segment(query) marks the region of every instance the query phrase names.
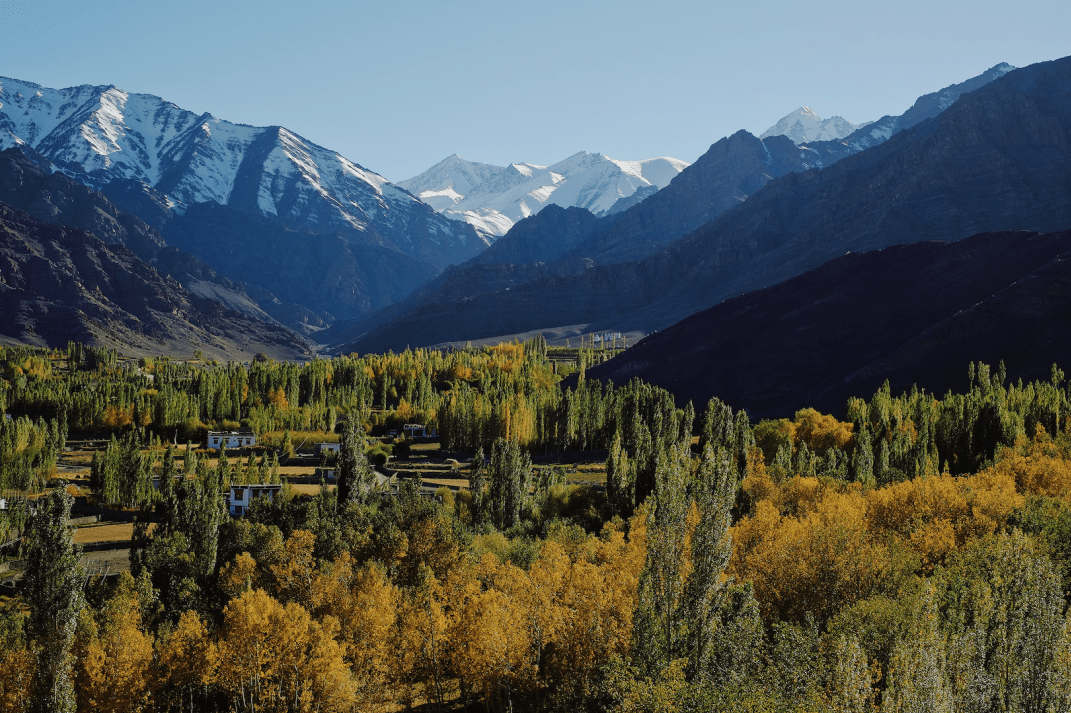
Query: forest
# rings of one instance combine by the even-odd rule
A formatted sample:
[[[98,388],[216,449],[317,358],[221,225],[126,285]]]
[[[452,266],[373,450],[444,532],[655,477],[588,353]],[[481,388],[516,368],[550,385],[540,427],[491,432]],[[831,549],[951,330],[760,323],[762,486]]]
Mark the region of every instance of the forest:
[[[0,544],[26,566],[14,593],[0,596],[0,711],[844,711],[1071,711],[1071,384],[1055,364],[1047,381],[1009,383],[1003,365],[964,364],[964,390],[937,395],[918,388],[851,398],[840,415],[807,409],[760,423],[715,398],[697,407],[639,380],[619,385],[586,379],[586,369],[612,353],[580,348],[565,362],[540,339],[491,347],[348,356],[296,364],[257,357],[246,364],[142,358],[71,344],[64,350],[2,348],[0,451]],[[69,519],[74,497],[55,472],[58,453],[74,438],[97,440],[89,489],[98,501],[136,513],[128,570],[106,575],[85,570]],[[377,487],[373,456],[392,430],[413,422],[435,425],[441,447],[463,462],[468,488],[438,499],[422,496],[419,479],[403,481],[393,494]],[[239,519],[224,510],[229,483],[276,482],[299,433],[338,440],[337,487],[260,501]],[[267,448],[241,457],[201,449],[207,429],[252,428]],[[586,458],[605,462],[605,483],[569,483],[550,464]],[[561,379],[572,372],[577,386],[563,389]]]

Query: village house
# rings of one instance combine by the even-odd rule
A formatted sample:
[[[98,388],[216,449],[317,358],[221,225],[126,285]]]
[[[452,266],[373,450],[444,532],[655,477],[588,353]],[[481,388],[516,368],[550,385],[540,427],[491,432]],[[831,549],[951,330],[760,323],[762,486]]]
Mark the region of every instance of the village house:
[[[337,454],[339,453],[340,443],[336,442],[323,442],[315,444],[315,452],[322,455],[326,453]]]
[[[403,432],[405,436],[412,438],[426,438],[435,437],[437,433],[434,427],[430,428],[421,424],[405,424],[403,427]]]
[[[207,447],[216,449],[223,448],[232,449],[256,445],[256,435],[251,428],[241,428],[234,431],[209,431],[207,438]]]
[[[282,490],[282,484],[255,484],[239,485],[231,484],[227,500],[231,516],[241,516],[245,514],[253,501],[265,497],[272,501]]]

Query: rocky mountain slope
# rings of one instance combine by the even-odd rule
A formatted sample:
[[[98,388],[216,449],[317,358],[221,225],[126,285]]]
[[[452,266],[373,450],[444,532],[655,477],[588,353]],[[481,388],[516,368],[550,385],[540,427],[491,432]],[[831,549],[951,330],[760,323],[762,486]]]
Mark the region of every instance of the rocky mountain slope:
[[[250,360],[258,351],[277,358],[298,359],[310,356],[306,344],[287,329],[250,318],[215,301],[195,295],[120,244],[105,242],[88,231],[43,223],[24,212],[0,202],[0,324],[0,339],[5,343],[24,343],[58,348],[73,339],[87,344],[119,348],[123,353],[189,355],[200,349],[207,358]]]
[[[169,246],[158,232],[136,216],[119,211],[105,196],[58,172],[52,173],[48,160],[29,149],[24,147],[0,151],[0,201],[25,212],[42,223],[89,231],[105,242],[125,246],[146,262],[154,265],[164,274],[172,276],[195,294],[214,299],[229,308],[242,312],[255,319],[275,323],[274,319],[263,311],[242,285],[220,275],[192,255]]]
[[[823,119],[807,106],[803,106],[785,116],[759,136],[760,140],[779,135],[786,136],[797,144],[841,139],[874,122],[864,122],[860,124],[853,124],[839,116]]]
[[[620,356],[587,372],[590,377],[622,383],[635,376],[668,389],[683,403],[705,404],[712,395],[750,411],[753,417],[782,417],[806,406],[843,415],[848,396],[869,397],[888,377],[894,390],[909,389],[913,383],[939,394],[950,388],[964,389],[968,362],[980,360],[995,365],[1003,359],[1012,378],[1046,378],[1054,361],[1065,367],[1071,350],[1071,231],[1044,234],[1021,232],[980,234],[954,243],[925,242],[845,255],[793,279],[724,302],[649,336]]]
[[[904,114],[897,116],[885,116],[874,122],[868,122],[855,131],[840,139],[799,142],[809,155],[806,161],[816,167],[826,167],[841,159],[882,143],[898,132],[908,129],[927,119],[934,118],[953,104],[964,94],[974,91],[1016,69],[1007,63],[1001,63],[966,81],[920,97]]]
[[[1071,149],[1071,58],[1014,71],[959,99],[937,117],[895,134],[890,140],[819,171],[794,172],[771,180],[740,204],[656,254],[640,261],[593,266],[580,274],[546,277],[477,297],[427,301],[391,323],[377,327],[349,345],[361,351],[517,333],[563,325],[585,324],[596,330],[624,331],[661,329],[690,314],[728,298],[793,277],[849,250],[857,251],[922,240],[957,240],[977,232],[1016,229],[1051,231],[1071,226],[1071,186],[1065,177]],[[667,193],[665,189],[620,216],[622,221]]]
[[[551,166],[541,166],[529,163],[516,163],[503,167],[467,161],[454,154],[417,176],[398,183],[447,217],[469,223],[482,234],[492,237],[504,235],[517,222],[537,213],[548,205],[584,208],[598,215],[610,210],[619,199],[631,196],[641,188],[663,188],[689,164],[682,161],[666,157],[637,161],[614,160],[599,154],[581,152]]]

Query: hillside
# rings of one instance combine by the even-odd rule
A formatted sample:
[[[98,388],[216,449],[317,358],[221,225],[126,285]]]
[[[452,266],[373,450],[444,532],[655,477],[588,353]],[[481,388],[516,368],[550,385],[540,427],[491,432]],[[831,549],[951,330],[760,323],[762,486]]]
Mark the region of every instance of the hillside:
[[[673,392],[679,403],[704,404],[713,396],[748,409],[756,417],[782,417],[806,406],[843,415],[847,397],[870,395],[888,378],[895,393],[916,384],[938,394],[966,385],[965,364],[976,359],[995,365],[1003,360],[1012,379],[1044,379],[1052,362],[1065,362],[1071,343],[1067,328],[1071,314],[1071,231],[1044,234],[1021,232],[980,234],[957,242],[924,242],[843,256],[777,285],[725,301],[646,338],[620,356],[588,371],[590,377],[624,383],[635,376]]]
[[[153,265],[163,274],[173,277],[189,290],[202,297],[208,297],[260,321],[276,323],[275,319],[263,310],[241,284],[220,275],[193,255],[168,245],[160,234],[137,216],[121,211],[103,194],[89,188],[60,172],[52,172],[47,159],[24,147],[0,151],[0,201],[25,212],[42,223],[89,231],[105,242],[125,246],[146,262]]]
[[[119,348],[122,353],[192,355],[198,349],[208,358],[248,361],[259,351],[276,358],[299,359],[310,356],[306,344],[287,329],[250,318],[215,301],[195,295],[120,244],[109,244],[84,230],[44,224],[24,212],[0,202],[0,339],[7,344],[19,343],[62,348],[72,339],[89,345]]]

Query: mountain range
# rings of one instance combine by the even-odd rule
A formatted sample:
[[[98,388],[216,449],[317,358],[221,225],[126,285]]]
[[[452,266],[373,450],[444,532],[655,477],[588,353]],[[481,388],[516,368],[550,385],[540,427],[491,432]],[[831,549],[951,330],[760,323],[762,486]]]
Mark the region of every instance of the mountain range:
[[[553,166],[476,164],[454,156],[399,186],[280,127],[254,128],[194,115],[157,98],[100,86],[51,91],[22,81],[0,79],[0,185],[2,341],[56,345],[72,338],[140,353],[187,353],[197,348],[216,358],[243,359],[256,352],[284,358],[308,358],[311,339],[336,351],[372,351],[542,334],[551,338],[596,331],[657,333],[607,366],[607,378],[645,377],[693,399],[715,393],[761,414],[781,413],[802,400],[827,410],[841,407],[846,388],[862,394],[882,372],[902,380],[921,373],[934,390],[952,382],[954,360],[991,357],[1001,344],[1022,343],[1019,357],[1063,344],[1045,324],[1060,324],[1066,232],[1071,223],[1071,186],[1065,176],[1071,152],[1071,64],[1070,58],[1017,70],[1004,63],[960,84],[920,97],[908,111],[858,128],[802,119],[806,106],[758,138],[743,130],[720,140],[691,166],[668,158],[626,163],[583,152]],[[764,352],[807,354],[798,385],[758,378],[763,369],[783,376],[792,370]],[[843,327],[872,313],[886,315],[888,334],[852,328],[862,341],[845,350]],[[1008,321],[1018,309],[1031,334],[987,323],[995,314]],[[788,313],[799,315],[801,330],[784,332]],[[1005,341],[979,347],[987,329]],[[706,372],[742,374],[714,383]],[[935,354],[949,344],[947,364]]]
[[[421,174],[398,184],[449,218],[469,223],[480,233],[492,238],[504,235],[517,222],[537,213],[548,205],[585,208],[595,214],[608,213],[617,202],[643,188],[663,188],[689,164],[677,159],[663,157],[638,161],[614,160],[599,154],[581,152],[551,166],[544,166],[528,163],[515,163],[505,167],[473,162],[452,155]]]
[[[342,350],[375,351],[412,345],[506,337],[542,330],[554,336],[585,331],[651,332],[723,300],[797,275],[849,250],[870,249],[911,241],[958,239],[981,231],[1023,228],[1053,231],[1071,223],[1060,194],[1066,185],[1060,170],[1066,121],[1044,92],[1059,92],[1066,60],[1011,72],[1002,64],[969,81],[920,98],[904,115],[875,122],[889,130],[868,135],[875,145],[843,140],[823,153],[779,135],[760,140],[743,130],[718,142],[667,187],[617,216],[578,225],[565,253],[557,244],[560,217],[547,211],[525,220],[482,255],[441,275],[401,302],[363,321],[341,325],[329,334]],[[1015,134],[1017,128],[1053,126],[1059,127],[1052,137]],[[1039,101],[1010,99],[1025,93]],[[497,254],[504,256],[501,264],[488,265]],[[1011,173],[1008,164],[1022,165]]]
[[[231,261],[223,255],[252,255],[274,262],[275,275],[295,270],[288,253],[272,253],[297,244],[319,261],[338,259],[343,268],[331,273],[313,301],[274,279],[250,285],[265,293],[265,305],[297,328],[361,314],[394,301],[448,265],[469,259],[489,244],[466,223],[446,219],[417,198],[373,172],[282,127],[252,127],[188,111],[153,95],[128,93],[113,86],[82,86],[56,90],[14,79],[0,78],[0,148],[27,147],[42,155],[59,170],[93,188],[100,189],[122,210],[141,216],[173,245],[186,248],[229,278],[247,283],[248,260]],[[394,264],[390,281],[376,278],[390,262]],[[265,245],[260,237],[268,225],[276,238]],[[323,279],[315,272],[303,274],[303,280]]]

